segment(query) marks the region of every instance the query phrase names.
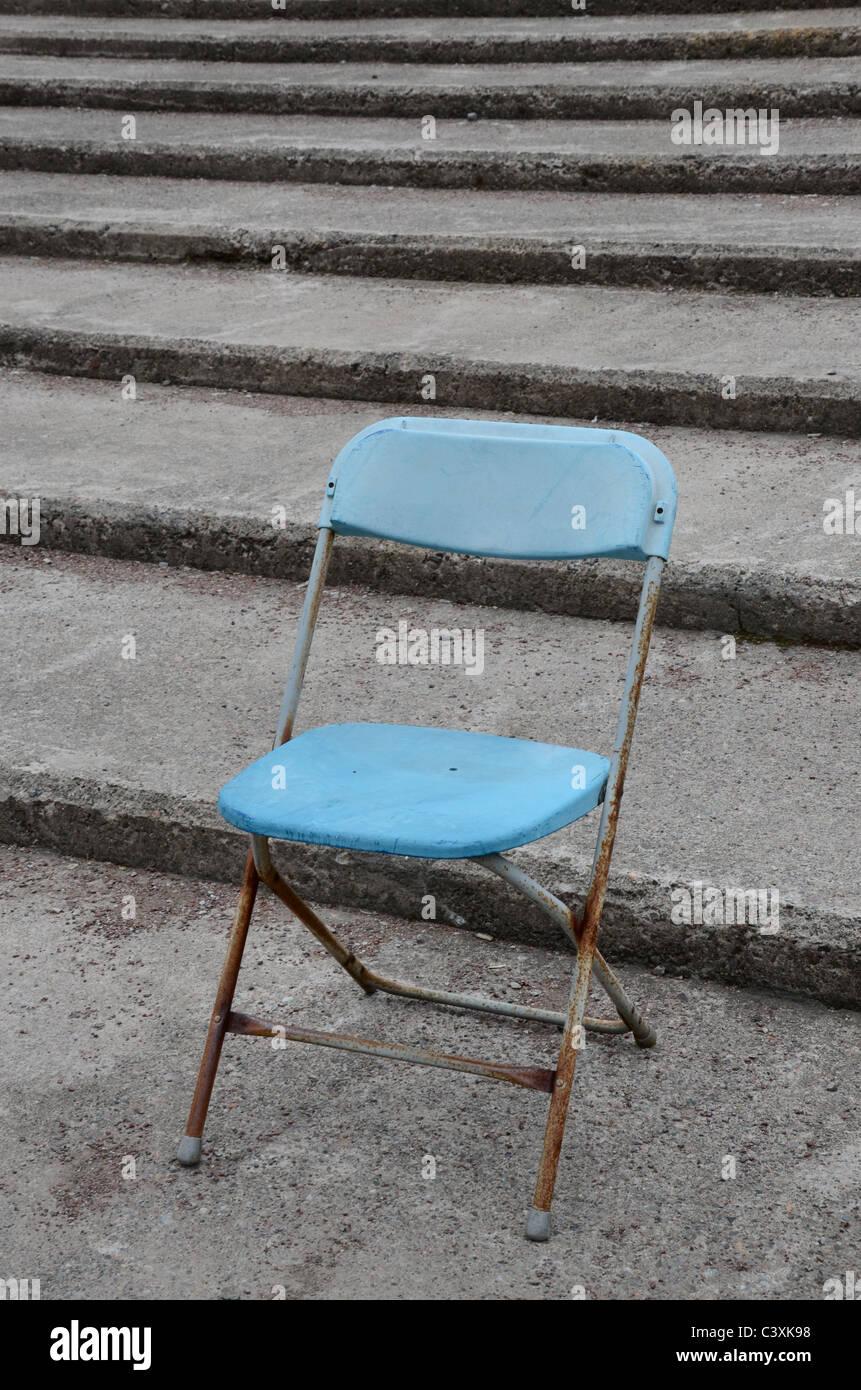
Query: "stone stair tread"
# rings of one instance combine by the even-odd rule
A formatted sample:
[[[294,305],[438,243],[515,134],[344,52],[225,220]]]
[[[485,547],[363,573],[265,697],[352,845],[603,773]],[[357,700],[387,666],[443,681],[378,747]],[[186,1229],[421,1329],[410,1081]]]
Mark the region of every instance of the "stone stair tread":
[[[339,352],[418,353],[431,373],[439,357],[527,364],[539,370],[571,367],[620,373],[637,370],[688,375],[707,374],[822,381],[856,385],[861,379],[857,305],[850,301],[816,298],[787,300],[748,296],[585,287],[443,285],[346,277],[295,276],[186,266],[175,267],[6,257],[0,263],[1,320],[10,327],[177,340],[203,339],[227,346],[242,344]]]
[[[428,12],[425,16],[309,19],[295,19],[276,13],[259,18],[228,20],[218,18],[120,15],[101,16],[0,12],[0,36],[8,33],[110,35],[122,33],[139,34],[159,39],[166,34],[228,36],[284,34],[291,37],[309,34],[386,37],[394,33],[420,37],[505,35],[632,34],[703,32],[749,33],[758,29],[854,28],[859,24],[857,8],[849,5],[807,9],[762,9],[753,4],[746,11],[722,13],[665,13],[600,15],[561,11],[556,15],[445,16]]]
[[[338,58],[397,53],[399,60],[477,62],[508,60],[539,60],[655,56],[655,50],[665,48],[667,58],[690,55],[719,57],[728,45],[735,56],[759,56],[778,45],[780,53],[805,52],[813,43],[820,54],[830,46],[845,54],[861,36],[857,10],[846,7],[829,9],[752,11],[739,14],[627,15],[606,16],[577,13],[552,17],[451,17],[433,16],[390,19],[291,19],[280,16],[235,20],[214,19],[0,14],[0,51],[121,53],[249,59],[260,55],[291,61],[337,53]]]
[[[180,513],[211,529],[227,518],[272,526],[272,507],[283,506],[290,529],[310,538],[315,532],[328,471],[336,454],[355,433],[387,415],[430,414],[461,419],[461,412],[417,403],[415,407],[240,394],[139,384],[136,401],[123,400],[117,384],[0,370],[0,385],[7,455],[2,489],[9,495],[51,497],[71,505]],[[673,537],[672,568],[705,564],[736,570],[759,567],[781,574],[853,584],[858,580],[854,548],[823,532],[823,498],[842,494],[855,457],[854,442],[834,438],[703,430],[643,425],[638,429],[669,457],[679,481],[679,510]],[[527,419],[515,412],[474,411],[474,419]],[[588,423],[558,419],[547,423]]]
[[[861,248],[861,198],[808,195],[641,195],[634,201],[622,194],[534,192],[527,200],[516,190],[427,189],[309,184],[241,183],[12,171],[0,174],[1,221],[28,218],[35,225],[124,225],[163,230],[212,230],[330,234],[366,232],[378,238],[410,237],[529,238],[560,246],[560,256],[574,241],[607,242],[694,248],[702,255],[715,246],[724,251],[783,249],[853,252]]]
[[[857,303],[852,300],[613,288],[590,286],[449,284],[238,269],[8,257],[0,259],[0,336],[4,363],[71,375],[118,379],[130,372],[144,380],[291,394],[417,402],[432,385],[440,404],[554,414],[797,432],[855,433],[861,400]]]
[[[807,90],[857,82],[857,61],[852,57],[682,60],[587,63],[554,63],[482,64],[478,71],[468,65],[336,62],[303,63],[299,69],[279,63],[212,63],[172,60],[166,69],[162,60],[118,58],[62,58],[0,53],[0,81],[8,83],[20,78],[44,83],[47,89],[60,80],[84,90],[88,84],[119,83],[133,91],[136,84],[196,83],[226,91],[233,85],[270,83],[274,89],[340,89],[376,79],[379,89],[388,86],[412,97],[417,91],[534,90],[546,86],[626,92],[633,87],[659,91],[690,88],[703,95],[708,103],[718,104],[724,91],[760,89],[767,94],[771,87],[797,84]],[[416,111],[417,120],[425,113]]]
[[[137,112],[137,139],[125,142],[120,133],[121,112],[85,108],[0,106],[0,141],[45,142],[62,149],[79,140],[100,141],[130,157],[149,143],[167,147],[180,146],[204,151],[220,146],[278,154],[282,147],[338,149],[358,155],[370,150],[384,155],[407,151],[424,161],[445,161],[449,155],[469,154],[518,157],[532,153],[565,156],[590,156],[612,158],[650,156],[674,163],[699,160],[752,161],[759,165],[771,165],[792,156],[852,157],[861,152],[861,119],[799,118],[780,122],[780,150],[766,158],[752,145],[693,147],[674,145],[668,139],[668,121],[502,120],[445,120],[438,122],[436,140],[422,139],[419,113],[415,119],[352,116],[348,125],[339,117],[198,112]]]
[[[357,19],[364,22],[376,19],[422,18],[435,15],[445,18],[470,17],[512,18],[537,17],[559,19],[559,0],[279,0],[283,8],[273,12],[275,22],[287,23],[294,19]],[[131,16],[251,20],[260,18],[259,0],[1,0],[6,14],[97,16],[127,18]],[[792,13],[833,9],[833,0],[779,0],[772,6],[749,0],[711,0],[710,9],[717,14],[773,10]],[[651,18],[656,0],[588,0],[590,16],[644,15]],[[700,14],[704,0],[659,0],[660,15]]]
[[[2,489],[11,497],[41,497],[42,545],[135,559],[153,559],[297,579],[305,573],[328,469],[337,451],[360,429],[405,407],[282,397],[270,397],[141,385],[135,402],[124,401],[114,384],[3,371],[0,380],[7,460]],[[826,497],[844,498],[857,451],[852,441],[726,431],[716,436],[704,430],[643,425],[638,430],[664,450],[679,477],[680,507],[658,621],[669,625],[790,636],[827,643],[861,644],[861,595],[852,537],[826,535],[821,522]],[[637,587],[636,566],[604,561],[584,568],[552,565],[542,585],[535,567],[452,559],[447,581],[419,550],[355,541],[338,550],[338,564],[349,579],[380,589],[481,599],[504,606],[611,618],[631,616]],[[476,418],[522,418],[507,412],[472,411]],[[464,412],[445,408],[435,413],[454,417]]]

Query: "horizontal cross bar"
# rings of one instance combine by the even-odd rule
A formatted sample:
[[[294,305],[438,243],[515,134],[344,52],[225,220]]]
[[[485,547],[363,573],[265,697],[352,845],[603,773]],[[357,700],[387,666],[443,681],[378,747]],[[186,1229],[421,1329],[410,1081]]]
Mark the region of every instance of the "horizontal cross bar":
[[[265,1036],[297,1042],[324,1046],[385,1059],[472,1073],[549,1093],[553,1092],[555,1070],[488,1063],[474,1059],[413,1049],[399,1045],[317,1030],[272,1024],[241,1013],[231,1012],[226,1021],[226,1032],[247,1036]]]
[[[547,1023],[564,1029],[567,1019],[565,1014],[494,1000],[485,1000],[477,997],[452,992],[435,990],[390,980],[366,969],[366,980],[377,990],[394,995],[454,1007],[458,1007],[530,1021]],[[631,1031],[626,1023],[618,1019],[604,1019],[585,1017],[582,1023],[587,1030],[615,1034],[626,1033]]]

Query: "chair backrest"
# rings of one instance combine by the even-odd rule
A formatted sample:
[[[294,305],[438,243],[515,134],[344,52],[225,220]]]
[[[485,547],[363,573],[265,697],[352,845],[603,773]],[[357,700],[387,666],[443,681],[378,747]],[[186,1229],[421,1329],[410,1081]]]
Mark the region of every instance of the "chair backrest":
[[[482,556],[533,559],[612,557],[640,560],[668,556],[678,493],[670,462],[648,441],[632,433],[576,427],[399,416],[381,421],[358,433],[340,452],[331,471],[320,523],[338,534],[368,535],[432,549]]]

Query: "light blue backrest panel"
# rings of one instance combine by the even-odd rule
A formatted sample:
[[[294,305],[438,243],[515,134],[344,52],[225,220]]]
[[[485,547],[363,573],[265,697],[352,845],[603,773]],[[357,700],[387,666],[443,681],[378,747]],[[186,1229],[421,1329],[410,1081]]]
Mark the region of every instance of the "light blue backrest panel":
[[[495,557],[556,559],[606,556],[642,560],[654,555],[667,558],[676,508],[676,482],[668,460],[648,441],[628,432],[561,426],[400,417],[381,421],[356,435],[338,455],[331,474],[320,522],[340,534],[370,535],[438,550]]]

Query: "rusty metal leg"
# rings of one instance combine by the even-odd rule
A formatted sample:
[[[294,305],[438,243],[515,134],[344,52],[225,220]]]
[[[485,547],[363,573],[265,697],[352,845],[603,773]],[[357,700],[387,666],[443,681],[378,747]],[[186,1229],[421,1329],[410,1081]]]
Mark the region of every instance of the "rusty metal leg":
[[[256,897],[259,880],[252,853],[248,853],[242,887],[237,904],[226,957],[218,988],[185,1134],[180,1144],[177,1156],[179,1162],[185,1166],[195,1166],[200,1160],[202,1135],[219,1060],[248,930]]]
[[[578,965],[569,1001],[568,1015],[560,1049],[532,1208],[528,1218],[526,1232],[528,1238],[535,1241],[547,1241],[550,1234],[550,1212],[558,1163],[571,1094],[577,1058],[585,1040],[584,1015],[597,939],[597,921],[589,934],[584,930],[578,946]]]
[[[619,981],[597,948],[594,959],[594,972],[601,985],[615,1006],[620,1017],[630,1028],[637,1046],[643,1049],[648,1049],[656,1045],[657,1035],[653,1027],[643,1019],[640,1013],[628,998]]]
[[[605,898],[610,862],[651,631],[657,605],[663,560],[653,556],[647,563],[610,766],[589,887],[577,939],[578,962],[558,1064],[555,1089],[552,1096],[532,1210],[527,1225],[527,1236],[534,1240],[548,1240],[550,1232],[550,1209],[578,1051],[582,1044],[584,1011],[594,962],[597,975],[642,1047],[652,1046],[655,1036],[630,1004],[605,964],[596,961],[598,933]]]

